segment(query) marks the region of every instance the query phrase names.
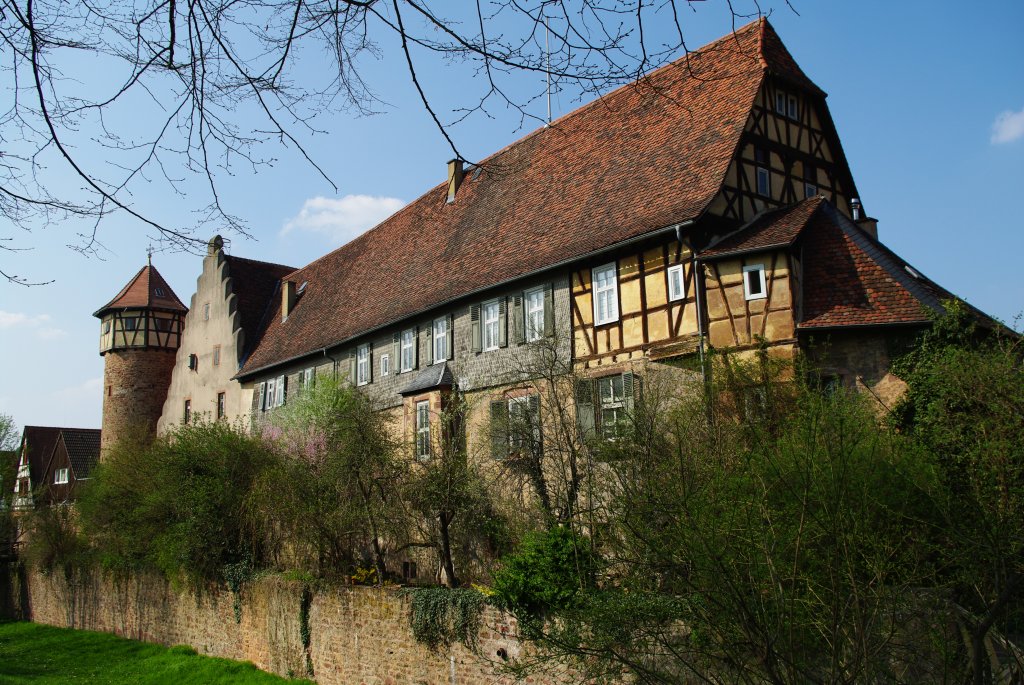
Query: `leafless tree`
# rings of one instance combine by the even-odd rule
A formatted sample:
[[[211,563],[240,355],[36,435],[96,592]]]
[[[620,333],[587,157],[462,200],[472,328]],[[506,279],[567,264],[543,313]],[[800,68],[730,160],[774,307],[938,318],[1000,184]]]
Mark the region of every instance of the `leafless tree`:
[[[6,104],[0,110],[0,213],[7,227],[0,232],[0,249],[8,253],[0,277],[27,285],[31,279],[13,273],[14,252],[32,245],[25,233],[56,223],[78,227],[70,246],[88,254],[101,250],[99,227],[113,214],[127,215],[155,240],[176,248],[201,247],[200,229],[208,224],[246,236],[246,224],[226,206],[219,179],[271,163],[267,150],[279,145],[302,159],[337,189],[306,142],[317,132],[317,115],[342,108],[366,114],[382,103],[360,65],[397,48],[427,112],[456,155],[461,157],[450,127],[464,118],[510,107],[527,120],[544,121],[535,102],[553,87],[577,95],[594,94],[633,80],[688,50],[684,27],[697,0],[494,0],[452,4],[413,0],[0,0],[0,69]],[[469,101],[437,105],[419,75],[429,61],[440,59],[464,64],[480,89]],[[178,195],[197,217],[187,226],[159,219],[140,196],[146,183]],[[734,27],[747,18],[767,13],[757,0],[723,0]],[[523,74],[532,75],[533,91],[523,89]],[[323,69],[324,54],[330,55],[330,69]]]

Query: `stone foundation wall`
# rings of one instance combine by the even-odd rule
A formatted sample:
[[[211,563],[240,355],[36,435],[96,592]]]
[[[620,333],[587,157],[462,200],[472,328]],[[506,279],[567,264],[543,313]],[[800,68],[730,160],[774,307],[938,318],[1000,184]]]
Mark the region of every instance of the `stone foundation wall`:
[[[409,623],[409,601],[393,588],[337,588],[313,593],[309,607],[310,646],[308,656],[302,644],[300,615],[303,592],[302,584],[270,576],[247,584],[242,589],[240,622],[235,622],[234,597],[228,590],[203,593],[174,589],[161,578],[148,577],[119,582],[95,576],[70,584],[57,575],[47,577],[31,571],[27,575],[29,610],[25,612],[33,621],[58,626],[94,630],[167,645],[186,644],[207,655],[252,661],[259,668],[282,675],[307,676],[307,662],[312,666],[314,680],[323,685],[361,683],[368,685],[497,685],[518,682],[502,670],[502,654],[514,659],[521,654],[514,619],[488,606],[483,615],[476,654],[460,644],[435,653],[414,640]],[[548,677],[531,676],[529,682],[541,685],[577,682],[577,679],[555,675]]]

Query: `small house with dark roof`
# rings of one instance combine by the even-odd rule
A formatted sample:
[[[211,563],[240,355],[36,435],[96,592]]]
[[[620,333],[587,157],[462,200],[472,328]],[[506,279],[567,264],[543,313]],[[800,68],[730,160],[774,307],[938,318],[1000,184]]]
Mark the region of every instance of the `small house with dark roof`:
[[[243,388],[235,377],[258,340],[257,335],[268,309],[281,297],[282,281],[294,271],[293,267],[246,259],[226,254],[221,236],[215,236],[210,242],[190,308],[183,322],[184,330],[157,428],[161,432],[201,416],[207,419],[235,421],[249,415],[252,404],[253,387]]]
[[[15,510],[29,510],[35,505],[33,493],[43,482],[47,463],[60,434],[60,427],[25,426],[22,435],[18,450],[18,464],[14,486],[14,495],[13,506]]]
[[[97,429],[82,429],[60,428],[57,440],[49,457],[43,474],[42,491],[45,495],[45,504],[59,504],[74,501],[78,495],[76,491],[80,482],[88,480],[99,459],[100,453],[101,431]]]

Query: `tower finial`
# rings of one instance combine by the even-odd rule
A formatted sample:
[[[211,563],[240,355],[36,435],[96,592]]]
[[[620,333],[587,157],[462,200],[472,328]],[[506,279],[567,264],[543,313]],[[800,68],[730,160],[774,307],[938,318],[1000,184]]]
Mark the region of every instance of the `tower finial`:
[[[153,249],[152,245],[150,244],[147,248],[147,266],[151,266],[151,258],[154,250]]]

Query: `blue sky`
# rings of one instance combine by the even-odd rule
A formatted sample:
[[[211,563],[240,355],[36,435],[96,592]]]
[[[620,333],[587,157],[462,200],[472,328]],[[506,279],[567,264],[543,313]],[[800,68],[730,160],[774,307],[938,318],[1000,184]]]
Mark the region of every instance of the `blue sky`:
[[[1024,308],[1024,280],[1018,273],[1024,248],[1024,222],[1016,203],[1024,194],[1024,4],[1017,0],[972,3],[878,2],[845,3],[793,0],[798,16],[778,2],[770,19],[802,68],[829,96],[827,100],[866,209],[879,220],[880,238],[919,270],[978,307],[1010,323]],[[420,105],[391,37],[381,39],[382,61],[364,61],[364,73],[385,104],[377,116],[359,117],[347,112],[327,112],[315,123],[328,134],[307,139],[316,157],[339,187],[337,192],[289,150],[268,150],[278,161],[254,174],[240,166],[224,177],[222,191],[234,211],[249,223],[253,240],[229,236],[231,254],[299,266],[321,256],[445,179],[445,163],[452,153]],[[90,314],[106,302],[146,263],[147,231],[125,217],[113,217],[100,231],[106,249],[97,257],[86,257],[65,246],[75,241],[74,231],[57,225],[18,236],[29,251],[2,257],[22,275],[55,282],[31,289],[0,282],[0,412],[11,414],[19,425],[100,426],[102,359],[98,354],[99,324]],[[528,133],[537,125],[500,108],[451,129],[465,158],[480,159]],[[455,65],[423,64],[421,76],[429,96],[443,110],[465,105],[466,94],[480,83]],[[152,260],[186,305],[194,291],[201,258],[183,253],[157,253]],[[694,48],[722,35],[731,28],[721,2],[693,3],[686,38]],[[134,198],[143,207],[180,222],[189,221],[188,203],[155,183]],[[554,99],[555,117],[580,105],[565,92]],[[521,87],[535,87],[537,76],[523,75]],[[542,117],[544,102],[532,105]]]

